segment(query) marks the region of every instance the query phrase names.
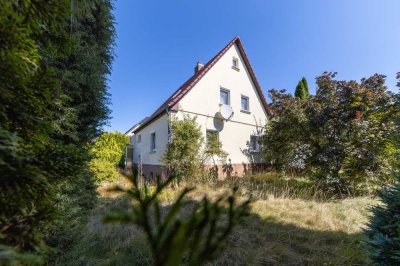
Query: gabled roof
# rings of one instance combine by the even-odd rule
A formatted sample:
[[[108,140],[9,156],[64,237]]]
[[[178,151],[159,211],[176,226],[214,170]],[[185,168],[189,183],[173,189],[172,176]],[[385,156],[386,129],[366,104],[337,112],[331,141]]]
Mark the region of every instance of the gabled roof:
[[[260,86],[257,80],[248,58],[245,52],[242,44],[240,39],[237,35],[233,40],[228,43],[220,52],[191,77],[172,94],[152,115],[132,131],[135,132],[145,127],[153,121],[165,113],[168,109],[172,108],[199,82],[202,78],[219,60],[234,44],[236,44],[240,52],[245,64],[248,71],[259,96],[263,106],[267,114],[270,115],[270,110],[264,96]]]

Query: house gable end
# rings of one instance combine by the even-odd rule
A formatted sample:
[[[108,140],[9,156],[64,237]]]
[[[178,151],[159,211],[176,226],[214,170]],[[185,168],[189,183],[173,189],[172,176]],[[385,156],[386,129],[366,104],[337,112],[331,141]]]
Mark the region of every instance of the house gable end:
[[[133,134],[142,129],[167,112],[167,110],[174,109],[175,105],[192,89],[225,54],[225,53],[235,45],[240,52],[240,56],[243,62],[255,88],[262,105],[266,114],[270,115],[270,110],[263,94],[260,86],[257,80],[248,58],[245,52],[242,44],[239,37],[236,37],[226,46],[213,58],[201,69],[198,71],[191,77],[168,98],[148,119],[133,131]]]

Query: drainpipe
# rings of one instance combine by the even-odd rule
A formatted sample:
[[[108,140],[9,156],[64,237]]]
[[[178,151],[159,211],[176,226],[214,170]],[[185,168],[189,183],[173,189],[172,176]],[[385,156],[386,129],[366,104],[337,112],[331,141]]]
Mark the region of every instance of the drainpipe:
[[[171,141],[171,135],[172,131],[171,127],[171,123],[170,110],[169,111],[170,107],[167,107],[165,111],[166,111],[168,118],[168,143],[172,142]]]

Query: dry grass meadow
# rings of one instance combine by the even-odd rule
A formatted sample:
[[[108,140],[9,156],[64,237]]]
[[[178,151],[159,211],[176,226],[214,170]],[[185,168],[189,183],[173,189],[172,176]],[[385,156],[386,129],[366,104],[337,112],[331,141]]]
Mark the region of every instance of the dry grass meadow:
[[[209,265],[370,265],[363,242],[362,230],[369,217],[369,207],[378,202],[371,197],[358,197],[342,199],[321,199],[316,191],[301,189],[295,191],[288,186],[269,186],[258,184],[253,180],[250,185],[242,182],[239,186],[242,196],[246,198],[249,193],[253,194],[254,200],[251,206],[251,214],[242,221],[226,241],[224,249],[217,260]],[[140,230],[133,226],[103,224],[100,220],[107,210],[117,207],[127,207],[128,203],[126,199],[114,193],[108,192],[107,188],[115,184],[104,184],[99,189],[100,199],[81,235],[81,239],[72,249],[59,259],[57,265],[151,265],[150,251]],[[212,198],[226,192],[232,182],[224,182],[220,184],[204,185],[196,185],[197,189],[190,194],[191,200],[198,200],[205,195]],[[166,190],[162,197],[163,202],[167,205],[177,195],[180,190],[171,188]],[[116,183],[125,186],[130,184],[122,179]]]

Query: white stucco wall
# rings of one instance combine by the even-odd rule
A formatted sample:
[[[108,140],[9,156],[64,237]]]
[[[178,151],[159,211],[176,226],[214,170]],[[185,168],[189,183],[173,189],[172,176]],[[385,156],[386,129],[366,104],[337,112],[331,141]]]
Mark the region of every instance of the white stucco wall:
[[[141,155],[141,163],[143,164],[160,165],[160,156],[164,153],[168,140],[168,117],[165,113],[163,116],[154,121],[146,127],[139,131],[135,133],[134,150],[134,156],[133,160],[135,164],[139,163],[139,155]],[[150,135],[154,132],[156,133],[156,151],[152,152],[150,149],[150,143],[151,139]],[[141,140],[142,141],[138,142],[138,136],[141,135]]]
[[[220,87],[230,90],[230,104],[234,112],[234,114],[230,121],[223,122],[223,129],[219,131],[219,136],[224,150],[228,152],[233,164],[248,163],[247,157],[243,154],[242,149],[248,149],[247,145],[250,140],[250,136],[257,133],[256,125],[261,126],[265,125],[267,117],[261,101],[257,93],[254,85],[235,44],[225,54],[192,89],[189,93],[182,98],[179,103],[179,109],[183,111],[197,116],[197,121],[201,126],[204,137],[207,129],[216,129],[214,125],[214,117],[219,110],[220,96]],[[249,96],[249,109],[250,113],[241,112],[241,95]],[[232,58],[235,57],[239,59],[239,71],[232,68]]]

